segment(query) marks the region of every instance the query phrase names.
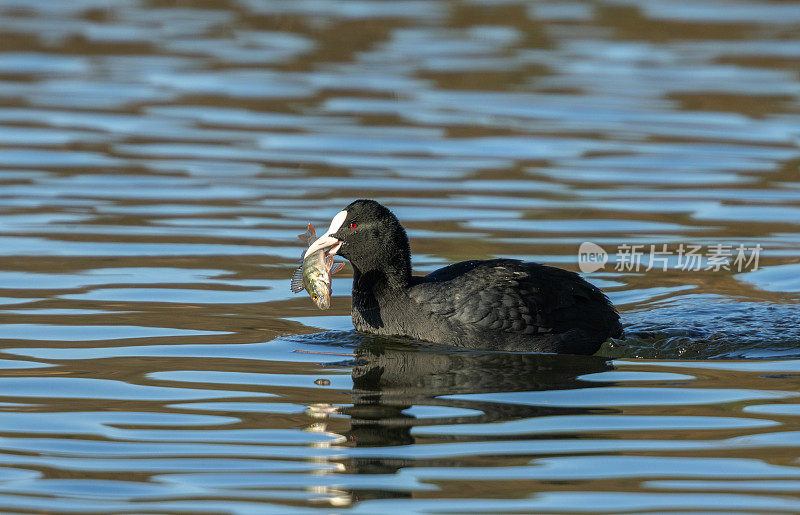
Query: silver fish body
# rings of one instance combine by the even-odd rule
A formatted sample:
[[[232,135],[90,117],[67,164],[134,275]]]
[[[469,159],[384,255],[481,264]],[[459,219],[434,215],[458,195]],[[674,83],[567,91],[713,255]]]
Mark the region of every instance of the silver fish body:
[[[332,276],[344,267],[344,263],[333,263],[333,256],[327,253],[327,249],[320,249],[305,257],[300,265],[295,271],[291,281],[291,291],[297,293],[305,289],[310,295],[318,308],[324,310],[329,309],[331,300],[331,290]],[[309,222],[307,232],[297,236],[309,245],[317,240],[316,232]]]

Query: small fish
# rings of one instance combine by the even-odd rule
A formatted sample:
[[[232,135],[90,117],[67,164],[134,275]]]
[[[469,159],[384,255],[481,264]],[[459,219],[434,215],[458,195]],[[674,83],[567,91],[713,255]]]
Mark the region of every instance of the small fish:
[[[325,310],[330,308],[332,276],[344,267],[344,263],[334,263],[332,254],[327,253],[327,249],[320,249],[304,258],[301,264],[296,270],[291,280],[291,292],[298,293],[304,289],[308,292],[319,309]],[[297,236],[309,246],[318,239],[314,228],[309,222],[307,232]]]

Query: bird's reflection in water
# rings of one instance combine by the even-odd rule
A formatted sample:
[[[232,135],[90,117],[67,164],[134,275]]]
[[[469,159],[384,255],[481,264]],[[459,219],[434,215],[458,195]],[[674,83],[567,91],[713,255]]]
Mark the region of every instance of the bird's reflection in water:
[[[613,369],[606,358],[591,356],[486,352],[469,352],[408,347],[383,339],[369,339],[356,350],[357,362],[352,371],[354,387],[352,394],[353,406],[339,411],[351,417],[350,440],[357,446],[388,446],[415,443],[410,431],[415,426],[494,422],[542,416],[586,413],[593,410],[547,406],[536,406],[443,398],[445,396],[483,393],[536,391],[604,386],[608,383],[579,380],[579,376]],[[476,414],[418,418],[403,412],[416,405],[461,408],[476,410]]]
[[[352,371],[353,384],[352,407],[340,408],[339,412],[350,417],[350,431],[345,434],[350,445],[357,447],[385,447],[418,444],[454,443],[479,439],[579,438],[579,434],[519,435],[426,436],[419,442],[411,430],[416,426],[473,424],[525,419],[534,417],[611,412],[605,409],[526,405],[492,401],[445,398],[450,395],[557,390],[605,386],[610,383],[580,380],[579,376],[613,369],[606,358],[590,356],[458,351],[451,349],[414,347],[386,339],[365,337],[355,351],[356,363]],[[348,473],[363,474],[394,474],[401,468],[420,466],[442,466],[439,459],[403,458],[399,451],[397,456],[352,458],[343,462]],[[352,492],[353,500],[411,496],[410,492],[399,491],[369,490]],[[425,406],[429,416],[414,417],[415,407]]]

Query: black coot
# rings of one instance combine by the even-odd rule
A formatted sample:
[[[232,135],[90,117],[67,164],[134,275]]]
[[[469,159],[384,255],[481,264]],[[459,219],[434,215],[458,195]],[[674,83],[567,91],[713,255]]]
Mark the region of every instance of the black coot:
[[[586,354],[593,354],[607,338],[621,336],[622,330],[618,314],[608,299],[599,289],[572,272],[535,263],[509,259],[473,260],[450,265],[422,277],[412,275],[409,243],[405,231],[393,213],[377,201],[362,199],[352,203],[335,216],[328,231],[309,247],[309,251],[342,243],[337,253],[350,261],[354,269],[351,313],[355,328],[361,332],[408,337],[448,345],[470,348]]]

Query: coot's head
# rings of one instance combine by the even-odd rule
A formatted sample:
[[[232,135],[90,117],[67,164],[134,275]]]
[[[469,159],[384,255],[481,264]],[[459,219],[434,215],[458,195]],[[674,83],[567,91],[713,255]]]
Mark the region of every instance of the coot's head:
[[[306,256],[318,249],[332,247],[330,253],[336,253],[349,260],[358,273],[365,273],[374,271],[382,272],[390,279],[407,280],[411,276],[410,259],[410,251],[406,233],[393,213],[375,200],[361,199],[352,203],[334,217],[328,230],[313,243],[306,252]]]

